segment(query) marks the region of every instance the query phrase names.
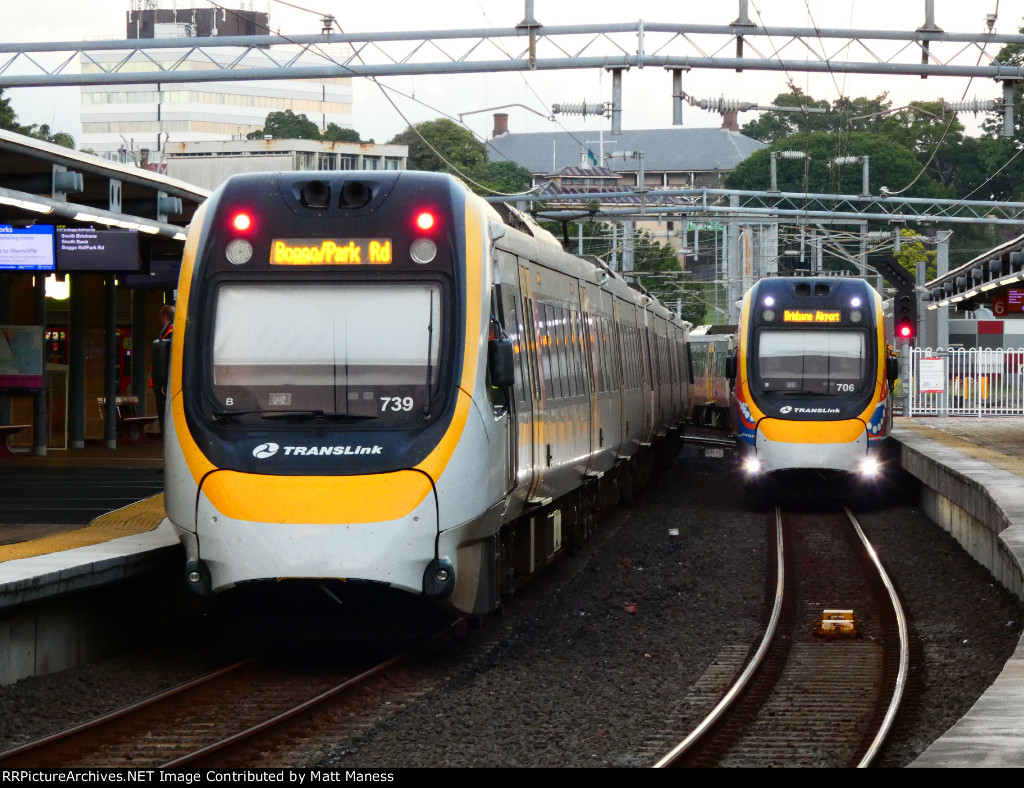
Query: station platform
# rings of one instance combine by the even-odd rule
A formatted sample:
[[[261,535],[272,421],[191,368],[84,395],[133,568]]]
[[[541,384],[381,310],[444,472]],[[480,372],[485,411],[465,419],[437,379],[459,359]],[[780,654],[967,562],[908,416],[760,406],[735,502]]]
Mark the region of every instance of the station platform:
[[[70,667],[85,656],[81,650],[55,658],[39,656],[44,649],[54,650],[64,636],[74,642],[82,621],[69,622],[64,633],[50,610],[46,622],[53,631],[47,635],[35,624],[36,649],[14,641],[16,625],[6,625],[4,618],[29,603],[59,598],[71,592],[115,583],[169,564],[180,570],[181,548],[163,510],[163,497],[160,493],[107,513],[90,522],[19,526],[21,537],[0,545],[0,684],[10,683],[23,677]],[[936,523],[948,531],[1009,590],[1024,600],[1024,417],[896,417],[893,433],[902,467],[923,482],[923,508]],[[911,763],[910,768],[961,767],[1024,767],[1024,638],[1002,672],[969,712]],[[36,468],[96,468],[98,462],[113,468],[162,468],[162,447],[158,439],[110,450],[99,446],[44,456],[17,456],[0,460],[0,480],[5,467]],[[3,655],[18,652],[20,660]]]

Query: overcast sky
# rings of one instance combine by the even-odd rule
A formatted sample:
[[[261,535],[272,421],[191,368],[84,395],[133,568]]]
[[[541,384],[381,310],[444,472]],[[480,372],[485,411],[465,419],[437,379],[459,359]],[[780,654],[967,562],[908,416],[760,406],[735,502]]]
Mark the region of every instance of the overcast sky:
[[[603,70],[564,70],[534,74],[449,75],[388,78],[383,82],[417,99],[394,97],[398,110],[382,98],[380,89],[365,79],[354,80],[355,99],[353,125],[363,138],[383,143],[412,123],[465,113],[465,124],[481,137],[490,137],[493,112],[475,112],[507,104],[526,104],[532,111],[508,107],[510,131],[609,130],[610,121],[559,115],[555,121],[547,120],[552,103],[611,101],[611,76]],[[337,0],[223,0],[220,5],[269,12],[272,27],[284,35],[320,33],[322,15],[332,14],[346,33],[400,30],[447,30],[513,26],[524,18],[525,2],[514,0],[389,0],[366,3]],[[0,43],[124,39],[129,0],[0,0],[3,22]],[[749,0],[748,13],[754,24],[781,26],[909,31],[924,25],[926,0]],[[738,18],[738,0],[639,0],[610,2],[606,0],[534,0],[534,17],[542,24],[592,24],[618,22],[727,24]],[[887,91],[895,107],[913,100],[999,99],[1002,91],[994,81],[959,79],[791,74],[797,85],[815,98],[833,101],[840,96],[875,96]],[[672,125],[671,77],[661,68],[626,71],[623,80],[623,129],[666,128]],[[766,104],[786,90],[786,73],[703,69],[684,75],[684,92],[699,99],[724,97]],[[996,14],[995,32],[1014,33],[1022,26],[1024,0],[934,0],[936,25],[947,32],[984,33],[988,14]],[[44,124],[79,137],[79,88],[22,88],[5,90],[22,124]],[[719,127],[721,116],[692,107],[683,108],[684,127]],[[965,50],[958,62],[975,65],[981,53],[975,48]],[[803,59],[804,50],[794,49],[782,53],[787,59]],[[14,66],[19,73],[39,73],[24,63]],[[740,114],[741,125],[757,117],[752,111]],[[176,0],[177,8],[192,7],[190,0]],[[841,60],[843,56],[833,41],[832,56]],[[972,128],[971,115],[961,115],[966,126]],[[195,6],[208,7],[206,0],[196,0]],[[873,44],[881,56],[885,45]],[[0,55],[0,64],[7,64],[8,55]]]

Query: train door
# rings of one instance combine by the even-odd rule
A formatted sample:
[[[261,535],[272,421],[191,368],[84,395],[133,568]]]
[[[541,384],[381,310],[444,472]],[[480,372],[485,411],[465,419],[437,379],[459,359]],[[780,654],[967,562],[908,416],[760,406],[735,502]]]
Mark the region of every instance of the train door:
[[[529,269],[527,261],[519,260],[519,293],[515,292],[510,288],[502,292],[508,315],[514,315],[517,335],[514,341],[516,348],[516,382],[514,387],[516,404],[517,493],[527,499],[532,498],[539,481],[534,471],[537,466],[536,433],[535,415],[539,407],[536,332],[536,322]]]
[[[522,484],[528,486],[529,481],[520,481],[522,462],[520,455],[520,446],[524,436],[520,433],[531,431],[528,369],[525,364],[523,319],[519,294],[518,265],[516,257],[497,250],[495,260],[494,277],[495,287],[492,293],[491,313],[498,323],[498,327],[492,326],[492,335],[496,330],[512,342],[514,354],[514,382],[511,390],[504,393],[508,410],[507,418],[506,493],[511,494]],[[525,489],[519,493],[525,495]]]

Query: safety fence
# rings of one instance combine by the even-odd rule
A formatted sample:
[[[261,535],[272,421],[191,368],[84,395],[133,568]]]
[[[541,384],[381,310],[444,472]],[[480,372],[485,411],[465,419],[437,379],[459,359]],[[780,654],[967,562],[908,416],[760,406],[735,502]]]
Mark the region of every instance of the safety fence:
[[[905,384],[909,376],[909,390],[897,392],[897,401],[902,400],[910,415],[973,416],[1024,415],[1024,349],[909,348],[908,356],[901,359],[901,384]]]

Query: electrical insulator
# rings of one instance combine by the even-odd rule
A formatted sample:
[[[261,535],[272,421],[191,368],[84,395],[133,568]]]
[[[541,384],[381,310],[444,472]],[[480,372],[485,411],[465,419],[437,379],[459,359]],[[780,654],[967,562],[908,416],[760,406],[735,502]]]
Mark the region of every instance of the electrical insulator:
[[[943,110],[947,112],[972,112],[976,114],[979,112],[993,112],[999,110],[1002,103],[995,100],[975,100],[956,102],[943,102]]]
[[[744,102],[734,99],[727,99],[723,97],[715,99],[703,99],[699,101],[697,105],[702,109],[719,112],[734,111],[743,111],[751,109],[757,105],[751,102]]]
[[[590,103],[582,102],[580,103],[570,103],[552,104],[552,114],[584,115],[606,115],[609,106],[605,103]]]

